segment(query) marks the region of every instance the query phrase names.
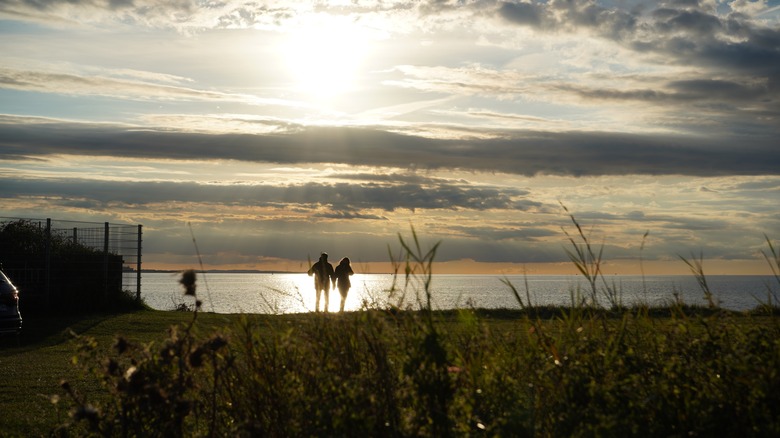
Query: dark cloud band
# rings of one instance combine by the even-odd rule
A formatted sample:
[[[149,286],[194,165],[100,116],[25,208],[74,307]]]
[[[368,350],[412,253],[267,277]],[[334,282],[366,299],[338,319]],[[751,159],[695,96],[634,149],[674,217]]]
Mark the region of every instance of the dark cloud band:
[[[14,123],[14,118],[7,117],[0,125],[0,158],[38,157],[60,154],[99,156],[193,160],[227,159],[252,162],[291,163],[337,163],[386,167],[428,169],[456,169],[526,175],[549,174],[572,175],[623,175],[628,174],[717,176],[722,175],[777,175],[780,171],[780,153],[774,138],[746,135],[715,138],[596,132],[561,132],[517,131],[495,132],[497,138],[451,140],[433,139],[369,129],[347,128],[306,128],[287,134],[260,135],[242,134],[207,134],[131,129],[119,126],[66,123]]]

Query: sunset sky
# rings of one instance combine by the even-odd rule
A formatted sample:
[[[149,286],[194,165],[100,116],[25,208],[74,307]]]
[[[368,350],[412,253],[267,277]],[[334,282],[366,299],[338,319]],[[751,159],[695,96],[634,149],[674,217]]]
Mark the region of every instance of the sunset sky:
[[[358,271],[382,271],[391,251],[398,254],[398,233],[409,239],[412,226],[426,247],[441,241],[434,272],[525,273],[575,272],[566,254],[566,232],[577,233],[562,206],[572,212],[595,245],[604,245],[605,272],[687,273],[680,257],[704,256],[705,273],[770,273],[762,254],[780,235],[780,1],[717,0],[635,1],[488,1],[0,0],[0,216],[143,224],[143,262],[146,269],[198,267],[193,235],[206,268],[303,270],[325,250],[334,262],[349,255]]]

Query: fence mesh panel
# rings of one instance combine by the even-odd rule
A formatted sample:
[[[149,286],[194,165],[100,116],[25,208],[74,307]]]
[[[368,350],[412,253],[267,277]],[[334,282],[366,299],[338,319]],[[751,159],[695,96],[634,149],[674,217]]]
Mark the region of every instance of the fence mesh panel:
[[[4,271],[18,285],[25,285],[31,295],[48,298],[57,292],[57,285],[51,285],[52,278],[63,278],[62,271],[67,270],[68,281],[87,287],[114,290],[118,287],[136,297],[140,297],[141,283],[141,259],[142,225],[119,224],[47,219],[0,217],[0,230],[16,223],[21,223],[45,237],[42,242],[33,242],[14,244],[6,244],[7,248],[2,248]],[[67,259],[58,258],[54,252],[57,247],[68,247],[72,251]],[[86,254],[73,256],[74,249]],[[119,266],[121,262],[121,276]]]

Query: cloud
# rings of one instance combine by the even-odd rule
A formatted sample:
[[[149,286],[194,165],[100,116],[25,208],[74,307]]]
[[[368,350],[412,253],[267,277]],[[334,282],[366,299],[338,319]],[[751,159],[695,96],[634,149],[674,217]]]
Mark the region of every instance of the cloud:
[[[503,97],[508,97],[520,95],[530,91],[528,86],[523,84],[530,77],[513,71],[500,71],[483,67],[477,63],[462,67],[450,68],[441,66],[431,67],[404,65],[396,66],[396,70],[404,74],[404,80],[386,81],[385,84],[431,92],[461,95],[472,95],[476,94]]]
[[[595,1],[583,1],[577,2],[554,0],[546,3],[538,2],[500,2],[497,11],[498,16],[508,22],[551,32],[568,28],[583,28],[592,30],[601,35],[614,38],[626,32],[635,30],[637,23],[637,18],[629,13],[618,9],[611,9],[600,6]]]
[[[722,21],[715,16],[699,10],[691,9],[682,9],[660,8],[653,11],[652,16],[656,24],[655,29],[666,34],[682,33],[703,36],[708,36],[714,33],[722,31]]]
[[[78,1],[56,0],[7,0],[0,4],[0,17],[5,17],[47,23],[51,25],[76,25],[112,23],[125,25],[129,23],[142,24],[149,26],[169,26],[178,22],[185,23],[190,20],[198,9],[196,1],[182,0],[98,0]]]
[[[497,13],[503,18],[511,22],[516,24],[528,26],[539,29],[552,22],[548,15],[544,6],[536,3],[514,2],[501,2]]]
[[[458,226],[450,227],[451,230],[459,232],[468,237],[493,241],[519,240],[524,242],[540,240],[555,236],[561,236],[560,230],[553,227],[542,227],[530,225],[519,227],[515,224],[507,224],[503,226],[478,226],[466,227]]]
[[[637,10],[633,12],[599,5],[594,1],[573,2],[557,0],[544,3],[500,3],[496,11],[497,16],[513,24],[531,27],[537,30],[552,32],[567,30],[581,30],[589,32],[593,35],[619,44],[640,53],[652,53],[665,56],[670,60],[682,65],[699,64],[722,70],[768,79],[775,83],[780,72],[780,29],[766,27],[748,16],[737,13],[724,15],[719,15],[695,2],[677,2],[663,3],[646,13]]]
[[[326,213],[319,213],[314,215],[314,217],[317,217],[329,219],[350,220],[360,219],[367,220],[387,220],[387,218],[383,216],[367,214],[363,214],[358,212],[352,211],[333,211]]]
[[[263,102],[282,103],[280,100],[261,99],[255,96],[225,93],[151,82],[149,80],[169,82],[185,79],[151,73],[135,72],[133,76],[146,81],[107,77],[107,76],[58,73],[0,68],[0,88],[43,93],[54,93],[66,95],[101,96],[122,99],[150,101],[148,100],[164,101],[181,100],[186,101],[237,102],[255,104]],[[105,72],[111,74],[127,74],[123,72]]]
[[[631,134],[608,132],[551,132],[524,130],[495,131],[490,139],[434,139],[365,128],[301,127],[289,133],[260,135],[240,134],[205,134],[134,128],[104,124],[82,124],[0,116],[0,158],[53,156],[61,154],[190,160],[230,160],[277,163],[336,163],[410,169],[456,169],[524,175],[550,174],[569,175],[614,175],[637,174],[664,175],[674,174],[707,176],[724,175],[777,175],[780,171],[780,151],[773,136],[744,136],[732,135],[719,138],[688,136]]]
[[[5,0],[0,5],[0,17],[43,23],[52,26],[90,26],[97,28],[108,26],[140,26],[159,29],[174,29],[184,32],[198,32],[204,29],[217,29],[276,28],[289,21],[293,21],[301,14],[309,12],[327,12],[335,14],[356,14],[395,9],[405,10],[410,8],[406,4],[397,5],[362,6],[358,5],[346,6],[340,1],[336,4],[314,3],[306,1],[252,2],[241,0],[227,0],[216,2],[205,2],[193,0],[96,0],[80,1],[58,0]]]
[[[437,261],[457,260],[465,257],[484,262],[565,262],[566,241],[560,227],[573,231],[570,221],[556,206],[543,203],[553,194],[572,200],[579,207],[571,209],[594,243],[604,243],[607,258],[637,258],[643,233],[649,229],[651,235],[643,253],[647,260],[702,252],[708,257],[753,259],[765,233],[780,227],[772,197],[780,188],[780,177],[709,178],[697,183],[679,184],[680,178],[624,178],[568,179],[573,186],[606,185],[605,191],[623,190],[635,203],[633,209],[602,203],[607,194],[585,190],[594,207],[575,189],[559,185],[546,194],[540,188],[552,181],[535,179],[533,191],[515,188],[516,184],[491,185],[475,177],[476,182],[414,174],[346,173],[341,183],[337,176],[323,180],[333,182],[290,185],[267,183],[204,184],[183,180],[159,181],[106,181],[63,177],[52,179],[6,176],[0,180],[0,200],[6,215],[14,213],[19,206],[33,204],[37,216],[43,211],[55,212],[55,218],[124,221],[144,224],[145,254],[166,253],[194,255],[187,224],[192,222],[202,253],[209,263],[223,260],[219,254],[231,250],[249,257],[269,256],[296,260],[324,249],[368,261],[387,261],[387,245],[397,248],[397,232],[407,231],[409,222],[426,241],[443,241]],[[663,208],[643,202],[656,192],[665,199]],[[711,191],[698,191],[705,184],[712,184]],[[496,204],[490,211],[482,210],[486,203]],[[618,201],[619,192],[608,198]],[[91,219],[80,216],[92,212]]]
[[[646,130],[669,125],[680,131],[701,132],[701,125],[713,120],[722,127],[741,129],[749,125],[752,130],[773,134],[776,130],[774,119],[780,116],[780,88],[774,75],[764,75],[762,66],[751,74],[739,75],[734,72],[713,72],[705,75],[704,70],[687,67],[660,74],[648,74],[638,67],[636,73],[596,72],[579,73],[571,71],[556,77],[542,73],[524,74],[510,68],[498,70],[475,64],[451,68],[445,67],[399,66],[396,70],[404,74],[403,78],[386,82],[384,84],[433,93],[462,97],[492,98],[501,101],[518,101],[530,106],[539,101],[571,104],[576,107],[593,109],[595,102],[607,102],[614,106],[602,108],[617,124],[623,119],[635,129]],[[523,119],[534,126],[549,127],[549,122],[539,117]],[[687,114],[706,111],[706,116],[695,120],[681,118],[680,114]],[[520,120],[522,116],[508,113],[503,118]],[[642,119],[631,122],[631,116],[635,113],[644,115]],[[490,117],[496,120],[502,115],[493,111]],[[470,111],[462,115],[480,115]],[[440,113],[456,114],[454,110]],[[569,126],[574,125],[574,121],[568,119]]]
[[[369,182],[325,184],[313,183],[290,185],[272,185],[259,183],[207,184],[184,181],[98,181],[91,179],[60,179],[7,178],[1,178],[0,198],[46,197],[63,206],[73,206],[73,201],[83,208],[103,209],[113,204],[142,208],[146,205],[155,205],[167,203],[188,203],[234,205],[257,207],[296,206],[301,209],[315,211],[325,206],[327,216],[345,219],[361,218],[384,219],[379,215],[361,212],[374,210],[393,211],[399,209],[452,210],[461,209],[481,211],[493,209],[507,209],[526,210],[539,204],[521,199],[528,193],[521,190],[484,186],[441,180],[430,180],[423,184],[400,182],[392,182],[381,184]]]
[[[706,99],[737,102],[753,101],[767,95],[768,90],[765,85],[760,85],[740,83],[735,81],[711,79],[695,79],[693,80],[687,80],[673,81],[668,84],[669,88],[677,90],[679,95],[683,98],[698,99]]]
[[[664,84],[664,88],[652,89],[630,89],[598,88],[568,84],[561,84],[556,87],[590,101],[597,100],[636,101],[660,104],[667,103],[693,103],[711,101],[735,105],[748,102],[759,108],[769,111],[776,110],[776,103],[771,101],[767,102],[761,102],[762,98],[775,94],[770,92],[765,84],[757,84],[752,81],[740,82],[735,80],[703,79],[686,79],[671,81]]]

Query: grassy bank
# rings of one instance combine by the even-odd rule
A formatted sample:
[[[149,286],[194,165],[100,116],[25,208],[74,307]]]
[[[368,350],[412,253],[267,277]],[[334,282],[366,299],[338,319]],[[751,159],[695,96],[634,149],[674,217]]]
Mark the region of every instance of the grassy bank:
[[[710,435],[771,436],[780,433],[780,326],[776,317],[735,313],[703,308],[675,307],[664,309],[637,309],[615,312],[584,308],[511,311],[466,310],[445,312],[368,310],[340,315],[305,315],[251,316],[149,311],[69,321],[65,319],[26,321],[26,332],[19,344],[4,339],[0,364],[3,374],[0,404],[2,435],[42,436],[65,424],[59,432],[146,436],[174,434],[298,436],[302,435],[457,436],[471,434],[527,436],[618,435]]]

